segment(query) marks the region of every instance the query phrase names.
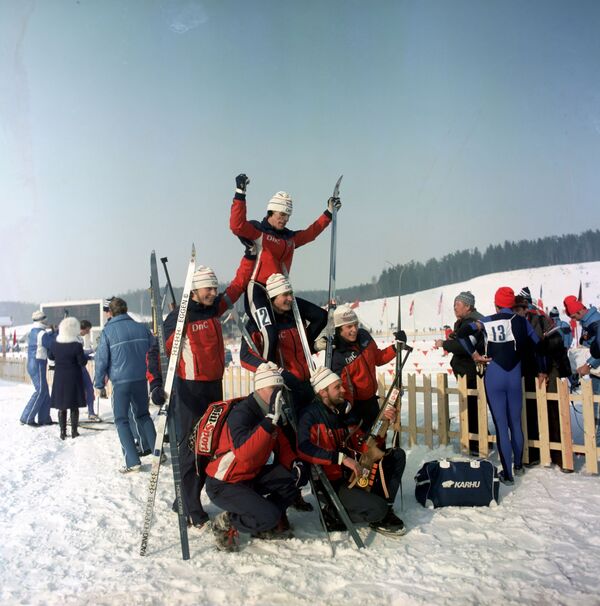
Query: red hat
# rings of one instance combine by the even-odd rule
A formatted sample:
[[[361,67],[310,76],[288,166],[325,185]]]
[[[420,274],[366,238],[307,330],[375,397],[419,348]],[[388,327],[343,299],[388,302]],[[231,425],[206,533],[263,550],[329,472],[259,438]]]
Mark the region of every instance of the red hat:
[[[564,300],[564,304],[567,315],[570,316],[581,310],[586,309],[582,302],[578,300],[576,296],[572,295],[568,295]]]
[[[515,295],[513,289],[505,286],[498,289],[495,294],[494,298],[494,302],[497,307],[502,308],[512,308],[515,303]]]

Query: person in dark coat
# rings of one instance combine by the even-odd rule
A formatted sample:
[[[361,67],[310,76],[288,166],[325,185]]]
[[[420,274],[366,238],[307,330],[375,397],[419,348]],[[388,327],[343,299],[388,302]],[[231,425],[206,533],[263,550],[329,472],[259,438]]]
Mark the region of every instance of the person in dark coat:
[[[462,291],[454,298],[454,311],[457,318],[453,328],[444,340],[440,339],[435,341],[435,348],[441,348],[452,354],[450,365],[456,377],[467,376],[467,389],[477,389],[477,366],[470,356],[465,350],[456,336],[460,329],[464,326],[483,317],[475,308],[475,296],[469,291]],[[478,397],[470,394],[467,398],[468,431],[475,434],[479,434],[478,407]],[[473,338],[472,342],[478,353],[482,354],[484,350],[484,341],[482,333],[477,333]],[[475,439],[469,439],[469,451],[472,456],[479,456],[479,442]]]
[[[61,321],[57,338],[50,346],[48,353],[50,359],[55,360],[55,368],[51,396],[51,407],[57,409],[60,429],[60,437],[63,441],[66,437],[67,411],[70,410],[71,422],[71,434],[72,438],[78,437],[79,408],[86,406],[86,402],[82,372],[88,360],[83,351],[83,347],[79,339],[80,325],[78,320],[73,317],[67,317]]]

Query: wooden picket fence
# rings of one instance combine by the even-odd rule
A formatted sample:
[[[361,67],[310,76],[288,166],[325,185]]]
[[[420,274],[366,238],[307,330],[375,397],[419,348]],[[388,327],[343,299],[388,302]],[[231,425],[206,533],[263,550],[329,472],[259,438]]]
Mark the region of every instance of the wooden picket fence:
[[[481,457],[489,456],[489,442],[496,442],[496,436],[486,433],[489,424],[487,402],[482,378],[478,377],[476,389],[467,389],[466,377],[458,378],[457,387],[448,387],[448,374],[437,373],[434,386],[430,375],[419,375],[423,382],[418,386],[416,373],[407,375],[403,403],[409,410],[402,415],[403,421],[401,432],[408,438],[408,447],[419,443],[418,436],[423,436],[422,442],[429,447],[457,442],[464,453],[469,451],[469,440],[477,440]],[[600,395],[593,395],[591,380],[581,381],[582,388],[580,394],[570,394],[567,379],[558,379],[557,384],[557,393],[548,393],[545,386],[536,386],[536,392],[523,392],[522,426],[525,439],[524,452],[524,462],[529,463],[529,447],[540,448],[540,463],[548,467],[551,463],[551,451],[560,451],[562,455],[562,466],[566,469],[574,470],[574,455],[585,456],[585,468],[587,472],[597,474],[600,449],[597,445],[595,412],[600,402]],[[561,442],[550,442],[547,401],[558,401],[560,420]],[[525,399],[536,399],[539,429],[539,439],[528,439]],[[581,404],[583,416],[583,444],[574,443],[571,422],[571,405]],[[476,396],[478,400],[479,427],[485,429],[477,434],[468,432],[467,396]],[[450,430],[450,402],[452,398],[458,399],[458,429]],[[379,382],[379,394],[383,395],[387,391],[386,376],[382,375]],[[422,412],[418,408],[418,394],[422,394]],[[434,399],[438,415],[434,420]]]
[[[468,389],[465,376],[458,378],[456,387],[449,387],[447,373],[439,373],[435,375],[407,374],[402,401],[402,417],[401,436],[409,448],[420,443],[430,448],[454,443],[464,452],[468,452],[469,440],[478,440],[480,453],[483,458],[489,454],[489,444],[496,441],[496,437],[487,433],[490,418],[482,379],[478,377],[476,389]],[[574,469],[575,454],[585,457],[585,471],[597,475],[600,450],[596,442],[596,423],[594,407],[599,408],[600,396],[593,394],[591,381],[583,379],[581,393],[571,395],[567,380],[557,380],[557,393],[547,393],[545,386],[536,386],[536,392],[523,392],[522,428],[525,436],[524,463],[529,462],[529,447],[540,448],[540,464],[547,466],[551,464],[551,451],[561,451],[564,469]],[[238,366],[227,367],[223,378],[224,398],[243,396],[253,390],[253,374]],[[0,358],[0,378],[22,382],[30,382],[26,369],[26,358]],[[537,399],[539,439],[533,440],[528,439],[525,406],[525,398]],[[552,442],[549,438],[548,411],[547,400],[559,402],[561,442]],[[467,419],[467,396],[478,396],[479,427],[485,429],[478,434],[469,433]],[[583,420],[583,444],[573,443],[571,420],[571,405],[581,405]],[[379,377],[379,395],[385,394],[389,386],[388,375],[381,373]],[[451,411],[457,411],[457,418],[451,417]]]

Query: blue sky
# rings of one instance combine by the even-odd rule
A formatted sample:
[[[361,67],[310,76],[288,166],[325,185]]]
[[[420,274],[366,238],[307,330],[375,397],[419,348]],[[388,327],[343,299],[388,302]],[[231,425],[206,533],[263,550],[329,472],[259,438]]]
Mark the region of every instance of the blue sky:
[[[422,1],[306,0],[246,1],[4,0],[0,5],[0,300],[41,301],[105,296],[148,285],[150,250],[169,257],[172,279],[181,285],[191,242],[196,244],[199,262],[212,266],[222,281],[232,278],[243,248],[227,228],[235,175],[243,171],[251,177],[248,195],[249,217],[261,219],[274,191],[289,190],[295,202],[290,228],[303,229],[321,213],[337,177],[344,173],[338,233],[337,285],[341,287],[371,280],[390,262],[422,260],[458,249],[599,227],[600,151],[600,2]],[[291,280],[297,288],[327,288],[329,230],[315,242],[296,252]]]

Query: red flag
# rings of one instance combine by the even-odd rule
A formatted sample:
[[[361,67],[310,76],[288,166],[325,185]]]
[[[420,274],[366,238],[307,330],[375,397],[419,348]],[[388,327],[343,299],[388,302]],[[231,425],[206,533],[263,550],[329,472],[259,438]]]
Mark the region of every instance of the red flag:
[[[544,310],[544,306],[542,298],[542,285],[540,285],[540,292],[538,300],[537,305],[538,308],[543,311]]]
[[[357,298],[350,306],[351,309],[355,309],[355,308],[359,307],[359,301]]]
[[[413,315],[414,307],[414,298],[411,302],[409,309],[409,316],[411,316]]]
[[[15,328],[13,335],[13,346],[15,346],[17,342],[17,339],[16,330]]]
[[[440,295],[440,297],[438,305],[438,315],[442,314],[441,313],[443,298],[443,290]]]

